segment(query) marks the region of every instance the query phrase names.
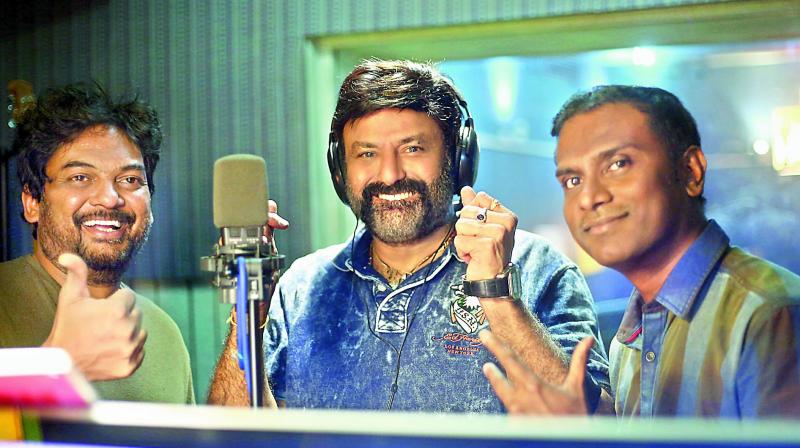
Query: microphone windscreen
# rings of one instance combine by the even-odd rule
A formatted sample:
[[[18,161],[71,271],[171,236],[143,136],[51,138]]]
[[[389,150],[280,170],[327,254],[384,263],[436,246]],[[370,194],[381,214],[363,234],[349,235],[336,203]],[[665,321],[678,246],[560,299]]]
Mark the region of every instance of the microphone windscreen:
[[[264,159],[258,156],[243,154],[235,154],[220,158],[215,162],[213,181],[213,215],[214,223],[217,228],[230,227],[254,227],[266,225],[268,217],[268,198],[266,165]]]

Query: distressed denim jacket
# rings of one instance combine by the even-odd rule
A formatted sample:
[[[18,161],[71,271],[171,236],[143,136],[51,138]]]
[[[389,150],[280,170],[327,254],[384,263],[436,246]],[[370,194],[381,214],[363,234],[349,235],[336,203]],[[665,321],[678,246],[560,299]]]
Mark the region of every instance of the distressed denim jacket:
[[[504,409],[481,372],[481,365],[495,359],[480,343],[477,333],[488,325],[477,299],[464,296],[451,286],[460,283],[467,265],[457,259],[454,247],[449,246],[443,256],[408,277],[394,289],[370,264],[369,251],[372,235],[363,229],[349,242],[321,250],[297,260],[280,280],[272,302],[269,325],[265,335],[266,369],[275,398],[286,401],[288,407],[500,413]],[[523,302],[540,320],[554,339],[569,355],[582,338],[592,334],[598,342],[591,353],[587,368],[587,387],[590,406],[596,404],[601,387],[608,388],[608,362],[598,331],[592,298],[585,281],[575,265],[542,238],[523,231],[516,231],[512,260],[520,267]]]

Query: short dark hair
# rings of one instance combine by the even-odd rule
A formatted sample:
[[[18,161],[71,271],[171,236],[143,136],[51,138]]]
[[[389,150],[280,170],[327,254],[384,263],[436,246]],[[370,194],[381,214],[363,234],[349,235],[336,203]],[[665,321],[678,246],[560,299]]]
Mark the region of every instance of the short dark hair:
[[[340,89],[336,109],[332,121],[331,130],[339,143],[340,151],[344,151],[343,130],[347,123],[379,110],[390,108],[407,109],[425,113],[436,121],[442,131],[449,161],[451,160],[464,116],[460,107],[463,103],[463,99],[451,81],[430,63],[420,63],[404,60],[382,60],[372,59],[361,62],[345,79]]]
[[[701,146],[700,136],[694,118],[675,95],[661,88],[623,85],[602,85],[594,87],[590,90],[574,94],[562,107],[554,118],[551,133],[552,137],[558,137],[566,121],[576,115],[591,111],[604,105],[614,103],[627,103],[648,116],[651,129],[669,151],[670,160],[676,163],[690,146]]]
[[[14,152],[19,153],[18,164],[18,176],[23,189],[35,199],[41,201],[45,184],[48,180],[45,169],[47,163],[59,147],[72,141],[87,129],[96,126],[112,126],[124,132],[142,153],[150,194],[155,193],[153,175],[160,156],[160,149],[163,138],[160,122],[155,110],[135,96],[113,100],[104,88],[95,82],[89,85],[81,83],[48,89],[38,100],[37,105],[25,113],[17,127],[12,147]]]

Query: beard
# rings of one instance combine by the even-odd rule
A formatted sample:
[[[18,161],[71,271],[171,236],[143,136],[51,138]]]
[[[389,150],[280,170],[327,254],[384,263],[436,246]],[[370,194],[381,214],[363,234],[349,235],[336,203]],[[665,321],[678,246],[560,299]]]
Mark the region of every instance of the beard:
[[[452,202],[454,183],[449,162],[445,163],[441,174],[429,184],[422,181],[406,178],[389,185],[379,182],[372,183],[365,186],[360,196],[354,193],[348,184],[347,188],[347,196],[354,214],[363,221],[374,237],[388,244],[406,244],[420,240],[450,221],[452,216]],[[402,193],[411,193],[410,198],[393,201],[375,201],[379,194],[395,195]]]
[[[46,257],[56,266],[63,271],[57,260],[60,255],[66,252],[73,253],[81,257],[88,267],[88,284],[93,285],[116,285],[130,263],[133,257],[147,240],[152,222],[152,218],[150,214],[142,218],[142,224],[138,230],[134,230],[132,226],[137,220],[134,214],[117,210],[97,211],[74,215],[72,222],[56,219],[53,215],[53,210],[43,197],[41,204],[41,213],[37,228],[37,241]],[[117,220],[126,228],[124,235],[117,240],[95,241],[86,241],[81,230],[82,223],[90,219]]]

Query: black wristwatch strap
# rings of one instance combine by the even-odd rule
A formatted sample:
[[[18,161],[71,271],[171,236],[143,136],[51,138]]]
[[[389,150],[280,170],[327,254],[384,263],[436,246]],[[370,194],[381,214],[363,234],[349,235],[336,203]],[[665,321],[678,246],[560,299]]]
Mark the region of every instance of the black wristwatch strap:
[[[513,299],[518,299],[520,294],[519,277],[518,271],[515,265],[509,264],[507,268],[499,275],[495,278],[491,279],[470,281],[465,280],[463,283],[463,291],[465,295],[483,298],[494,298],[509,297]]]
[[[493,279],[474,281],[464,281],[464,295],[485,298],[505,297],[510,295],[508,281],[505,278],[501,279]]]

